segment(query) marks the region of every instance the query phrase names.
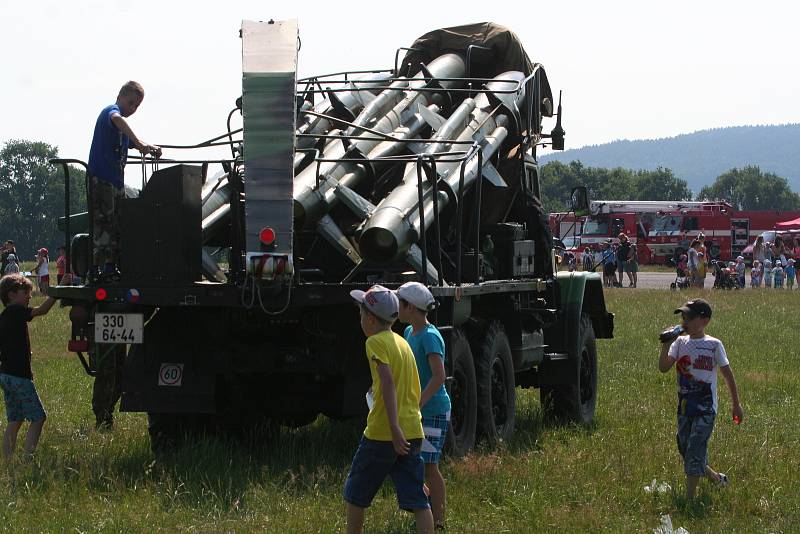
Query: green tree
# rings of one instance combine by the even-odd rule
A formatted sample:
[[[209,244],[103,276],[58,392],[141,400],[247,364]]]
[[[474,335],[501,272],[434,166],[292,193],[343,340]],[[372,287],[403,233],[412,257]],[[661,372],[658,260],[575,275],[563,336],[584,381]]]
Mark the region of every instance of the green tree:
[[[800,195],[792,191],[786,179],[775,174],[762,172],[758,166],[747,166],[741,169],[734,168],[718,177],[712,185],[703,187],[698,195],[698,200],[725,200],[739,210],[800,210]]]
[[[589,198],[595,200],[691,200],[691,192],[686,181],[675,176],[672,170],[660,167],[656,171],[644,170],[633,171],[619,167],[611,169],[597,167],[586,167],[579,161],[573,161],[568,164],[552,161],[542,166],[540,174],[542,197],[545,208],[552,212],[565,211],[572,188],[579,185],[587,187]]]
[[[63,244],[64,236],[57,228],[57,220],[64,215],[64,179],[62,167],[48,164],[48,159],[58,156],[57,148],[42,142],[13,140],[6,143],[0,153],[0,236],[2,240],[10,239],[14,240],[22,260],[31,259],[36,249],[43,246],[51,250],[51,255],[55,253],[55,249]],[[82,169],[71,168],[70,200],[72,213],[86,210],[85,174]]]

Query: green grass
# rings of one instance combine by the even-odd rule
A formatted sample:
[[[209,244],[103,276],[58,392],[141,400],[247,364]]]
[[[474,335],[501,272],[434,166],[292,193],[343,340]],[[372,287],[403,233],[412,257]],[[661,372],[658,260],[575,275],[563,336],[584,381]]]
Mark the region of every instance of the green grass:
[[[691,532],[794,532],[800,522],[800,426],[797,417],[799,386],[796,331],[800,294],[785,292],[703,292],[716,308],[708,333],[724,340],[747,415],[741,427],[731,424],[729,393],[720,379],[720,412],[710,449],[711,465],[731,476],[731,487],[718,491],[702,481],[695,505],[685,503],[681,463],[674,444],[675,375],[658,373],[656,333],[674,321],[672,310],[692,293],[644,290],[633,293],[608,292],[608,307],[616,313],[616,339],[600,342],[600,388],[596,423],[589,428],[555,426],[542,420],[536,391],[519,391],[516,438],[497,450],[482,448],[465,459],[444,461],[442,467],[448,486],[448,532],[650,532],[664,513]],[[342,486],[361,428],[357,422],[339,423],[321,418],[311,427],[283,432],[276,447],[247,447],[215,439],[198,442],[170,457],[156,460],[149,450],[144,415],[120,414],[113,434],[95,433],[90,405],[91,383],[74,357],[65,352],[68,323],[65,309],[56,308],[31,324],[36,381],[49,417],[36,459],[0,465],[0,523],[3,529],[18,531],[207,531],[334,532],[343,530]],[[393,491],[387,483],[367,515],[367,532],[412,532],[412,516],[397,510]],[[646,493],[643,488],[654,479],[672,485],[667,493]]]

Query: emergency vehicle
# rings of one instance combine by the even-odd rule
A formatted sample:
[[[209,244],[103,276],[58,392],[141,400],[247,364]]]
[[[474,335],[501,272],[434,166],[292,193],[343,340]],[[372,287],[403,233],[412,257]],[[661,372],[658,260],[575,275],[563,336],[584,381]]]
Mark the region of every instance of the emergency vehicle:
[[[558,236],[565,226],[572,226],[580,236],[580,247],[588,246],[596,248],[610,239],[616,243],[619,233],[625,233],[633,243],[637,244],[637,255],[640,263],[665,264],[686,252],[691,242],[701,234],[710,259],[732,259],[741,254],[754,238],[763,232],[774,229],[777,223],[800,216],[800,212],[790,211],[738,211],[725,201],[601,201],[590,202],[590,215],[583,217],[575,217],[569,214],[551,214],[551,230]]]

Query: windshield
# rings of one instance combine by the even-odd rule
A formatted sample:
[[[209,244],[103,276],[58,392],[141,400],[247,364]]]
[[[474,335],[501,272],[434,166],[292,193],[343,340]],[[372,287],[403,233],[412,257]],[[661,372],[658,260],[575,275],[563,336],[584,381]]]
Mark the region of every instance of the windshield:
[[[566,247],[567,248],[576,248],[580,246],[580,237],[576,236],[566,236],[561,239]]]
[[[652,230],[656,232],[676,232],[681,230],[681,216],[661,216],[656,218],[654,225]]]
[[[584,224],[582,235],[608,235],[609,227],[608,219],[605,217],[589,217]]]

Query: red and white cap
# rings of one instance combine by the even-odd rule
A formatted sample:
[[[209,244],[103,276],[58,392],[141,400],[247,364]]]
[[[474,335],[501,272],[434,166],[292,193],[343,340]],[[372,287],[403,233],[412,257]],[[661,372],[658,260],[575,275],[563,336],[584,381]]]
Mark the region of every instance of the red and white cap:
[[[362,304],[372,313],[378,317],[386,321],[391,322],[398,318],[399,310],[399,303],[398,298],[393,291],[380,285],[374,285],[366,292],[359,290],[353,290],[349,293],[353,299]]]

